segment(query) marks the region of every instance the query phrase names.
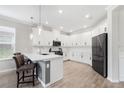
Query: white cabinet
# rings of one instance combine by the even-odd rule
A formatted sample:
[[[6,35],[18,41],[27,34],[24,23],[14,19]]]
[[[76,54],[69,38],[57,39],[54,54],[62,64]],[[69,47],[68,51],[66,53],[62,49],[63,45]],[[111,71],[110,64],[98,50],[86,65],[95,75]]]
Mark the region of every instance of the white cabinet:
[[[70,38],[70,46],[72,47],[76,46],[76,42],[77,38],[76,39],[77,35],[72,35],[68,38]]]
[[[60,41],[61,39],[61,45],[62,47],[66,47],[70,46],[70,41],[69,36],[61,34],[60,38],[61,37]]]
[[[65,36],[63,35],[60,36],[61,40],[61,46],[65,46],[66,44],[65,43],[66,39],[65,41]]]
[[[68,60],[69,59],[68,54],[67,52],[63,51],[63,60]]]
[[[59,80],[63,78],[63,63],[62,58],[55,58],[57,59],[52,59],[50,60],[51,64],[50,67],[51,65],[50,70],[50,78],[51,82],[50,80],[51,84],[54,83]]]
[[[55,40],[60,41],[61,39],[60,31],[55,30],[50,33],[54,33],[52,35],[52,39]]]
[[[46,34],[45,31],[41,31],[40,36],[39,34],[40,40],[40,46],[44,46],[42,45],[46,46],[46,40],[47,42],[46,38]]]
[[[33,33],[32,45],[35,46],[39,46],[39,42],[40,40],[37,29],[33,28],[33,32],[32,35]]]
[[[57,38],[57,36],[60,37],[54,33],[49,31],[44,31],[43,29],[40,33],[40,35],[38,29],[34,28],[36,29],[33,29],[33,42],[32,40],[33,46],[52,46],[53,40],[56,40]]]
[[[97,26],[92,32],[92,37],[99,35],[99,28]]]
[[[86,32],[84,33],[70,36],[70,40],[71,44],[69,44],[73,47],[84,47],[91,46],[92,33],[90,32]]]
[[[86,33],[83,34],[84,39],[83,37],[84,41],[83,42],[85,47],[91,47],[92,39],[92,33],[90,32],[88,32]]]
[[[96,36],[103,33],[107,33],[107,26],[105,22],[104,24],[102,24],[95,28],[92,32],[92,37]]]
[[[40,45],[43,46],[52,46],[53,37],[53,33],[48,31],[42,31],[40,35]]]
[[[91,63],[92,60],[91,59],[91,52],[90,48],[71,48],[70,53],[70,59],[78,62],[89,64],[91,65],[92,61]]]
[[[81,46],[82,46],[82,42],[83,40],[81,34],[77,35],[75,37],[75,46],[78,46],[76,47]]]
[[[99,28],[99,34],[106,33],[107,29],[108,28],[104,25],[101,25]]]
[[[63,60],[66,60],[70,59],[70,48],[65,47],[61,48],[63,49]]]

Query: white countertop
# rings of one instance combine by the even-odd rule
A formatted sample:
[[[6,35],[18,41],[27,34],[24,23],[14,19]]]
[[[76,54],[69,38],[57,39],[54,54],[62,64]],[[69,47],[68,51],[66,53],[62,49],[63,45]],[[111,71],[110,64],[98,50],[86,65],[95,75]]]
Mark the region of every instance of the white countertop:
[[[33,54],[29,53],[31,54],[25,53],[24,54],[25,56],[29,58],[33,61],[37,61],[50,59],[57,58],[62,58],[63,56],[53,54],[45,55],[36,54],[32,53]]]

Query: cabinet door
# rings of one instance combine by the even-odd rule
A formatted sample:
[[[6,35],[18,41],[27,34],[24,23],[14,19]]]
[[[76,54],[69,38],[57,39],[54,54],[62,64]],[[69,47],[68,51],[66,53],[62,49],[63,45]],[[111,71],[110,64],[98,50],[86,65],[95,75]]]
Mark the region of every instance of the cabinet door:
[[[106,33],[107,31],[107,26],[105,25],[101,25],[99,29],[100,33],[99,31],[99,34]]]
[[[82,44],[83,39],[82,38],[82,34],[80,34],[76,35],[75,39],[76,37],[75,42],[75,46],[81,46]]]
[[[61,41],[60,40],[60,36],[61,36],[59,31],[54,30],[52,33],[54,34],[52,34],[53,36],[53,40]]]
[[[46,39],[46,35],[45,31],[41,31],[40,36],[39,34],[40,40],[40,46],[45,46],[45,44],[47,40]]]
[[[51,46],[52,44],[53,38],[51,37],[54,37],[52,32],[46,31],[42,31],[40,35],[40,45],[43,46]]]
[[[84,46],[89,47],[91,46],[92,37],[92,33],[90,32],[88,32],[83,35],[84,39]]]
[[[71,41],[69,42],[71,42],[71,46],[74,47],[76,44],[76,35],[71,35],[70,37]]]
[[[52,83],[57,81],[63,78],[63,59],[61,58],[54,58],[56,59],[51,59],[50,62],[51,62],[50,73],[50,82]]]
[[[46,43],[44,44],[47,46],[52,46],[54,35],[52,32],[46,31],[45,36]]]
[[[70,43],[69,38],[66,34],[64,37],[65,46],[69,47]]]
[[[62,46],[66,46],[66,36],[65,35],[61,35],[61,44]]]
[[[38,46],[39,44],[40,39],[38,34],[38,30],[34,28],[33,31],[32,35],[33,33],[32,45],[34,46]]]
[[[92,37],[99,35],[99,27],[95,28],[92,32]]]

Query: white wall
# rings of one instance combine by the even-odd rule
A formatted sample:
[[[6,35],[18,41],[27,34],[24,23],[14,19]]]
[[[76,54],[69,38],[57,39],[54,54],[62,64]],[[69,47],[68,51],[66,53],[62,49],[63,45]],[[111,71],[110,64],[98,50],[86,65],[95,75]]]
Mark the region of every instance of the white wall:
[[[119,31],[118,24],[119,26],[118,19],[118,15],[119,13],[117,8],[119,7],[117,6],[112,6],[108,8],[107,12],[108,16],[107,14],[108,19],[107,17],[108,29],[108,79],[113,82],[119,82],[119,55],[118,40],[118,29]]]
[[[31,52],[32,50],[31,51],[32,46],[31,45],[31,41],[29,37],[29,36],[31,32],[32,31],[31,26],[26,25],[19,23],[14,22],[1,19],[0,20],[0,26],[3,26],[12,27],[16,29],[16,51],[27,52]]]
[[[23,53],[24,52],[28,52],[28,53],[32,52],[32,48],[31,41],[29,37],[29,36],[31,32],[32,31],[31,26],[26,25],[19,23],[17,23],[13,21],[9,21],[4,19],[0,19],[0,26],[4,26],[11,27],[16,29],[16,43],[15,48],[16,46],[16,51],[19,51]],[[11,69],[15,68],[15,65],[13,61],[11,60],[8,60],[4,61],[0,61],[0,71],[5,71],[3,70]]]
[[[118,44],[119,58],[119,79],[120,81],[124,81],[124,7],[122,6],[121,6],[118,13],[118,25],[119,23],[118,28]]]
[[[124,7],[120,9],[118,14],[119,16],[119,22],[118,20],[119,26],[119,48],[121,49],[121,53],[123,51],[124,53]]]

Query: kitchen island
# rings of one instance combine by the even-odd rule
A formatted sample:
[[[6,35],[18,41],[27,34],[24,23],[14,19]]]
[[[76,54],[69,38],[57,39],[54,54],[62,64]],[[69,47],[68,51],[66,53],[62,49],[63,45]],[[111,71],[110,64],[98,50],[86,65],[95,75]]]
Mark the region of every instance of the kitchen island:
[[[44,54],[46,55],[42,54],[23,54],[30,59],[35,63],[37,63],[38,67],[38,78],[41,83],[43,87],[47,87],[52,84],[59,80],[61,80],[63,77],[63,57],[59,55],[51,54]]]

